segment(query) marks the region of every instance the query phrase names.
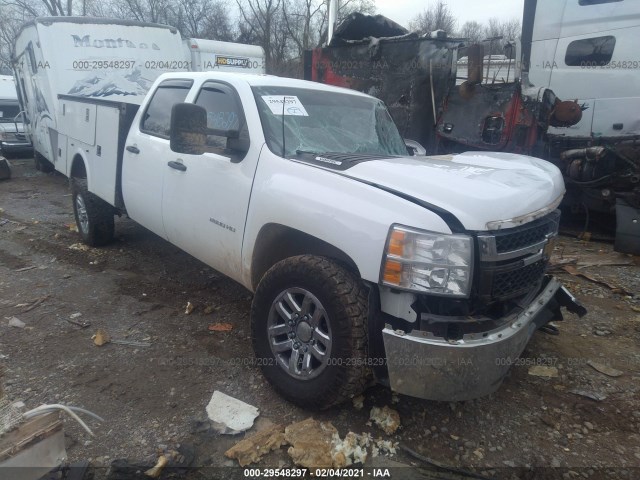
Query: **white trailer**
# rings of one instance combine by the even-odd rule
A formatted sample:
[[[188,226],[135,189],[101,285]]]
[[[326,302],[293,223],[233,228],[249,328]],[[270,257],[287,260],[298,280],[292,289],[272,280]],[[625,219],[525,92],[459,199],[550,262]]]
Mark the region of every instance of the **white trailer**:
[[[264,49],[260,46],[203,39],[190,38],[183,41],[187,57],[191,62],[191,69],[196,72],[207,71],[226,71],[240,73],[265,74],[265,60]]]
[[[79,144],[89,145],[101,155],[103,150],[118,147],[110,144],[99,145],[99,138],[110,125],[99,126],[96,121],[97,104],[82,105],[61,97],[65,95],[100,100],[102,105],[110,104],[115,113],[131,120],[151,85],[161,73],[173,71],[188,71],[190,64],[185,56],[180,33],[173,27],[132,21],[85,17],[43,17],[26,24],[16,37],[13,53],[13,65],[21,103],[26,113],[27,133],[34,146],[37,167],[48,169],[53,168],[69,177],[73,157],[79,152]]]

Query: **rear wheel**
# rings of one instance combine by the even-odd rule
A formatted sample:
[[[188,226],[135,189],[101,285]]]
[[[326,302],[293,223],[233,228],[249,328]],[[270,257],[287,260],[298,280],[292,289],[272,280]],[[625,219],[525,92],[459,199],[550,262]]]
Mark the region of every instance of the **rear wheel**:
[[[114,232],[115,228],[114,223],[114,214],[113,207],[87,190],[87,183],[86,179],[78,178],[72,179],[72,197],[74,214],[78,230],[84,243],[91,246],[100,246],[109,243],[113,240]]]
[[[283,260],[270,269],[259,284],[252,305],[251,320],[254,351],[265,376],[278,392],[288,400],[305,408],[326,409],[363,392],[371,371],[366,367],[367,349],[366,326],[367,292],[360,279],[330,259],[314,256],[299,256]]]

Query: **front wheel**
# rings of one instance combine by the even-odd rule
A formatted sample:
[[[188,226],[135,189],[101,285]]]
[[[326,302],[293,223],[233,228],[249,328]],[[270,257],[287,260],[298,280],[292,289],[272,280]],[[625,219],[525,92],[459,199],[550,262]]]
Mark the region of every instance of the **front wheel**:
[[[253,347],[259,364],[265,376],[277,391],[288,400],[305,408],[324,409],[340,403],[363,392],[371,372],[367,365],[367,338],[366,334],[367,292],[360,279],[330,259],[306,255],[286,259],[278,263],[267,272],[258,286],[252,305],[251,318]]]
[[[111,242],[113,238],[115,229],[113,208],[107,203],[94,195],[87,190],[87,183],[86,179],[74,178],[72,181],[72,197],[74,214],[78,231],[80,234],[84,243],[91,246],[100,246]]]

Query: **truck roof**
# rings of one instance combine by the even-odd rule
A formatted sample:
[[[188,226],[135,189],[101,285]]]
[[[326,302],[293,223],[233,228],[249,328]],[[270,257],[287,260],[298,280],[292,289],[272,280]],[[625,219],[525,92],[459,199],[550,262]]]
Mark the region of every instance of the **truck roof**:
[[[190,72],[166,73],[160,76],[159,80],[171,79],[216,80],[228,81],[233,80],[246,82],[249,86],[276,86],[296,88],[310,89],[340,93],[345,93],[365,97],[369,97],[369,95],[350,89],[309,81],[276,76],[274,75],[237,73],[227,72]]]
[[[146,27],[163,28],[172,30],[176,30],[176,28],[168,25],[132,20],[126,20],[103,17],[85,17],[63,16],[59,16],[55,17],[38,17],[22,25],[22,26],[16,37],[26,28],[39,24],[46,26],[56,23],[95,24],[100,24],[130,26],[139,26]]]

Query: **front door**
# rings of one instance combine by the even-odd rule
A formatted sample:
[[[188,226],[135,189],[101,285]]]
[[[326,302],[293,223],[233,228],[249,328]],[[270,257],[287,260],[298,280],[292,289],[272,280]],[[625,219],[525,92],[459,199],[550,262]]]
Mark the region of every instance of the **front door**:
[[[254,175],[261,145],[251,141],[241,101],[235,89],[231,86],[221,82],[209,81],[204,83],[195,97],[194,103],[207,109],[207,127],[224,130],[239,130],[239,138],[232,139],[211,135],[207,136],[207,152],[202,155],[190,155],[171,152],[171,156],[165,164],[163,198],[163,216],[166,234],[171,242],[222,273],[237,280],[241,279],[241,253],[244,229]]]

